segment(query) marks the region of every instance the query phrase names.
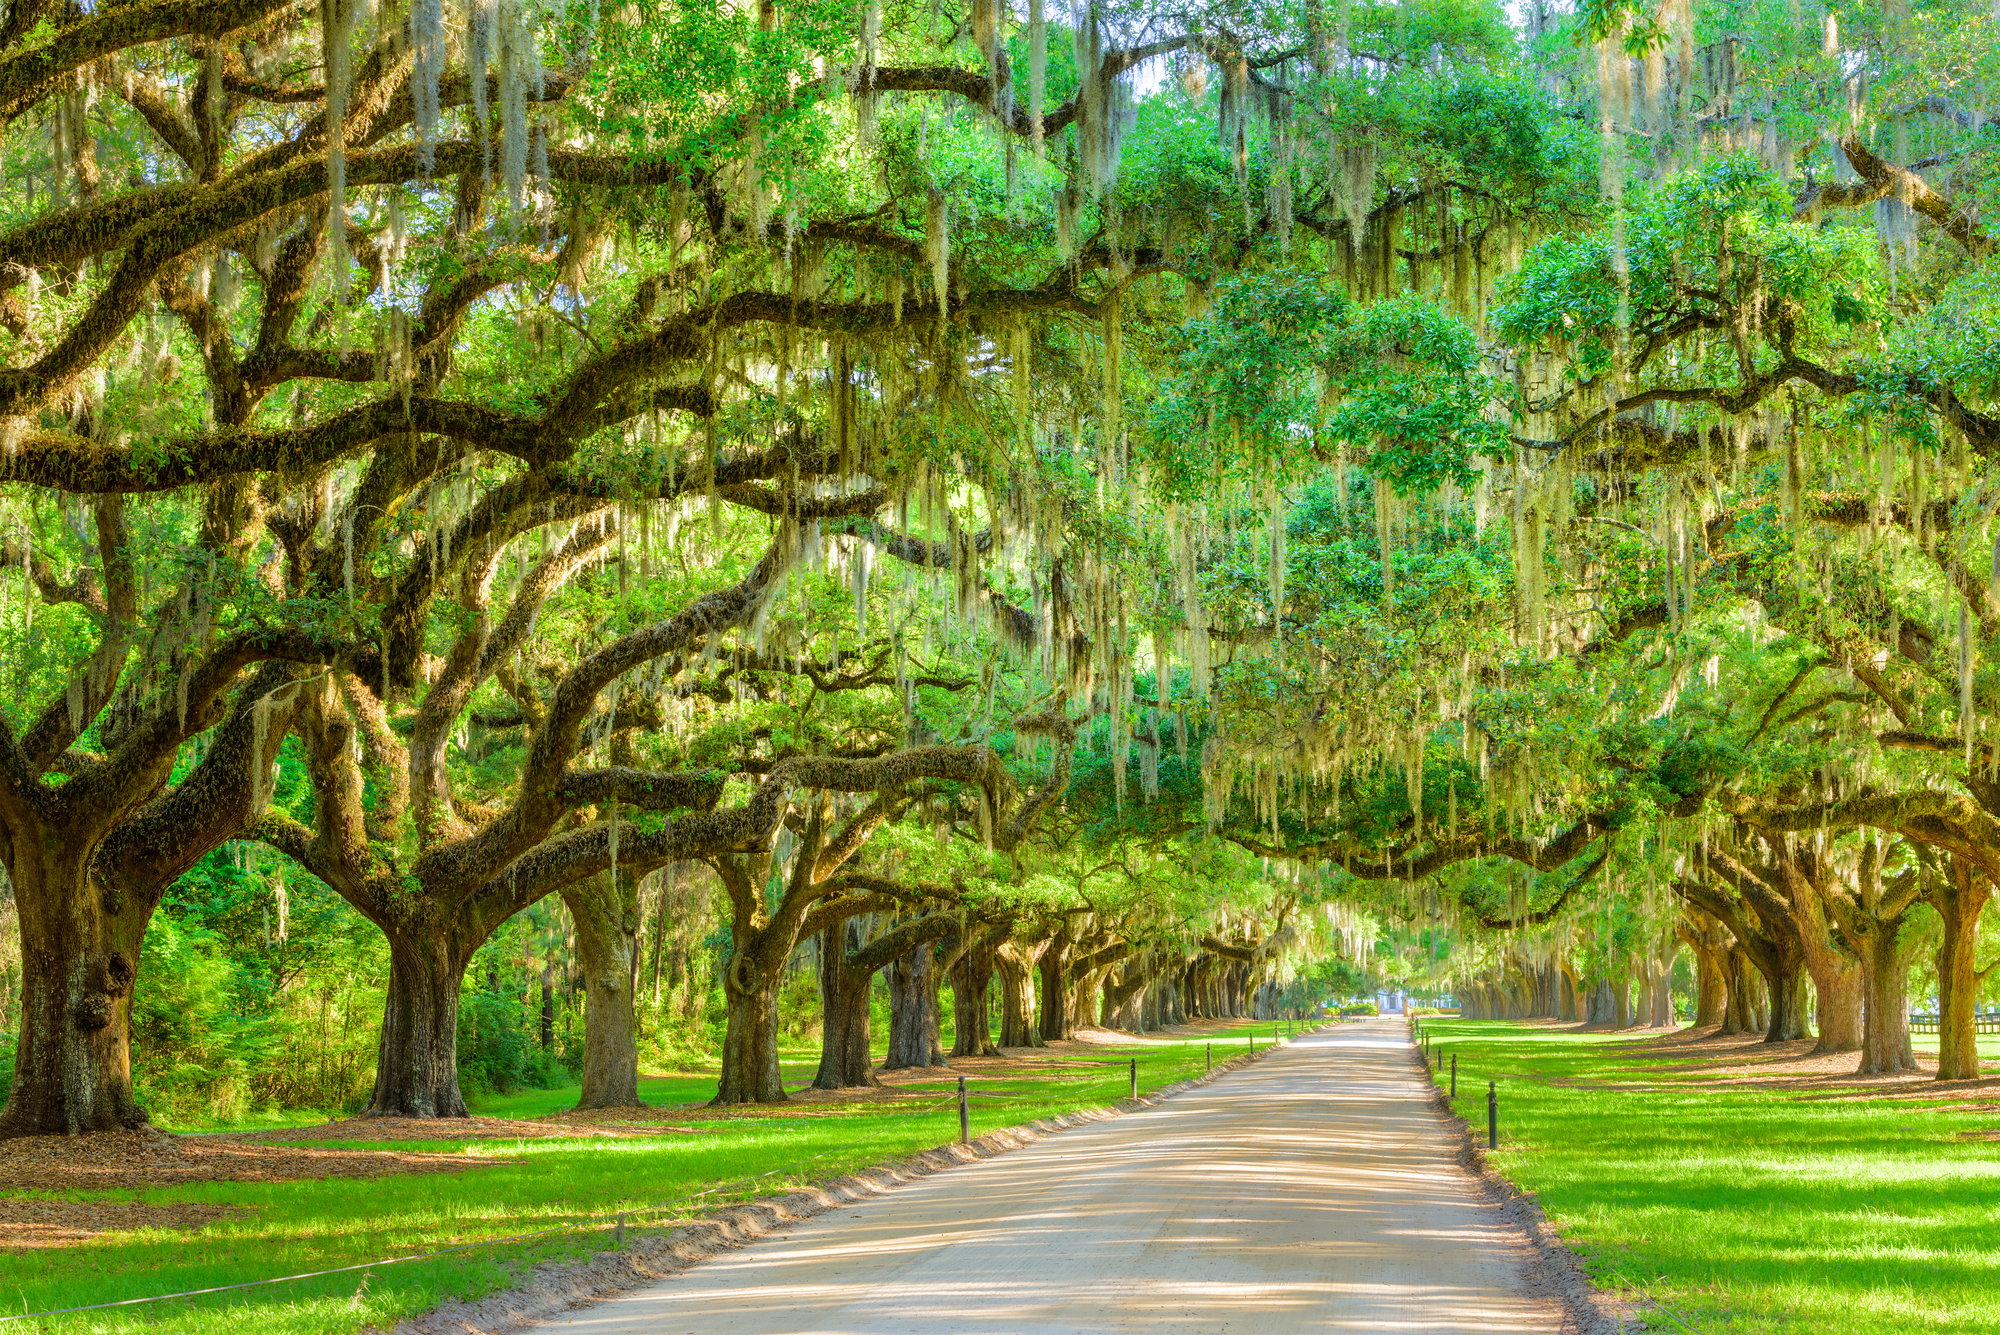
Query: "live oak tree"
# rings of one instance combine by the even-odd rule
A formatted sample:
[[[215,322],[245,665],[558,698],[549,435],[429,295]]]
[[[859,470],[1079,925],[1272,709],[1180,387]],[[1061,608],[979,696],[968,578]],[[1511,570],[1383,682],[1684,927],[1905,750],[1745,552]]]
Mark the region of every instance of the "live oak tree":
[[[1820,996],[1820,1042],[1896,1067],[1908,1042],[1890,1021],[1921,912],[1936,917],[1945,1076],[1971,1075],[1982,912],[1996,878],[1989,468],[2000,441],[1991,231],[1993,53],[1978,6],[1849,13],[1588,4],[1574,15],[1449,5],[1089,5],[1057,28],[1042,7],[801,2],[542,13],[523,6],[226,3],[90,10],[29,3],[0,23],[0,106],[9,136],[0,254],[1,567],[20,576],[0,610],[15,685],[0,741],[0,826],[23,939],[23,1027],[5,1133],[134,1125],[125,1022],[145,923],[173,878],[226,840],[255,837],[339,891],[388,938],[392,971],[372,1112],[461,1114],[454,1050],[459,980],[478,946],[529,904],[564,895],[594,976],[587,1102],[632,1098],[626,911],[640,876],[697,858],[720,875],[730,907],[723,1101],[777,1099],[774,988],[801,938],[911,904],[883,887],[939,878],[885,860],[910,830],[998,852],[1012,917],[957,939],[965,992],[999,974],[1004,1042],[1051,1041],[1088,1019],[1240,1010],[1307,911],[1249,861],[1307,865],[1313,887],[1491,972],[1493,1003],[1657,1012],[1675,941],[1691,938],[1738,1022],[1766,991],[1773,1037],[1801,1032],[1804,974]],[[1228,848],[1216,876],[1257,903],[1209,896],[1163,869]],[[280,760],[306,773],[310,802],[273,805]]]
[[[177,865],[247,827],[301,859],[390,933],[395,970],[375,1111],[457,1112],[449,1058],[453,981],[475,943],[527,895],[558,887],[552,864],[521,864],[584,807],[705,806],[712,783],[571,770],[581,730],[614,677],[686,648],[748,610],[791,555],[781,546],[732,595],[553,684],[518,790],[481,805],[454,796],[444,753],[472,698],[504,672],[539,606],[603,555],[637,507],[693,496],[783,513],[785,524],[877,509],[906,465],[907,414],[939,412],[992,338],[1033,340],[1036,320],[1103,322],[1132,285],[1171,267],[1152,215],[1105,226],[1096,202],[1115,177],[1127,77],[1139,60],[1172,54],[1225,67],[1238,90],[1267,86],[1247,50],[1277,29],[1225,34],[1199,13],[1180,34],[1121,47],[1119,17],[1092,13],[1071,60],[1046,67],[1047,27],[983,9],[964,57],[897,64],[938,34],[863,6],[767,6],[711,26],[677,10],[563,22],[510,3],[468,11],[249,4],[94,12],[33,4],[9,13],[0,80],[24,190],[5,251],[9,486],[42,497],[78,497],[98,518],[70,553],[96,580],[14,544],[31,586],[95,620],[55,685],[63,704],[17,720],[10,737],[9,857],[33,975],[8,1129],[84,1129],[136,1121],[123,1074],[123,1015],[146,911]],[[1033,247],[952,220],[1025,154],[1065,189]],[[316,811],[305,825],[260,811],[273,746],[290,730],[312,769]],[[175,574],[132,568],[124,509],[177,528]],[[981,124],[934,151],[984,150],[983,166],[947,179],[924,154],[933,107]],[[191,840],[154,863],[114,841],[149,847],[141,813]],[[180,784],[164,782],[192,747],[201,761]],[[1017,80],[1008,41],[1030,47]]]

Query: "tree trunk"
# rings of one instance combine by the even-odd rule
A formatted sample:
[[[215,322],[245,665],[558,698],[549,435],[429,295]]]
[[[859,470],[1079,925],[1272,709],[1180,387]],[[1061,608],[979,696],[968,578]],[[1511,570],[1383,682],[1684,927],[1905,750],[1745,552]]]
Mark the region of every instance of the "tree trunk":
[[[1565,964],[1561,969],[1558,1017],[1561,1021],[1576,1022],[1583,1018],[1577,975]]]
[[[726,1011],[726,1022],[717,1105],[788,1102],[779,1069],[776,995],[782,979],[782,968],[764,968],[753,957],[755,946],[734,948],[723,974]]]
[[[1828,971],[1824,978],[1815,975],[1817,1042],[1813,1051],[1815,1055],[1861,1051],[1863,1024],[1862,1010],[1864,990],[1861,967],[1858,961],[1849,961],[1839,968]]]
[[[1065,977],[1068,961],[1068,942],[1059,938],[1044,950],[1037,962],[1038,980],[1038,1034],[1043,1044],[1068,1038]]]
[[[1796,877],[1793,917],[1797,927],[1802,963],[1812,980],[1817,999],[1815,1014],[1819,1036],[1812,1055],[1858,1052],[1862,1045],[1862,1004],[1863,986],[1860,961],[1838,944],[1820,900],[1826,892],[1813,890],[1804,877]]]
[[[1607,1024],[1612,1019],[1614,1007],[1611,986],[1608,979],[1600,978],[1594,986],[1587,988],[1587,1002],[1583,1018],[1587,1025]]]
[[[1738,949],[1728,953],[1729,972],[1726,980],[1730,989],[1730,1003],[1724,1032],[1731,1035],[1761,1032],[1764,1028],[1759,991],[1762,984],[1762,975],[1751,962],[1745,952]]]
[[[545,956],[540,973],[539,1045],[544,1053],[552,1053],[554,1049],[555,991],[553,964]]]
[[[637,974],[639,917],[635,883],[628,874],[623,889],[607,873],[572,885],[561,892],[575,927],[579,962],[585,989],[585,1042],[578,1109],[642,1106],[637,1089],[637,1044],[635,982]]]
[[[1000,1055],[992,1042],[989,997],[996,966],[992,949],[975,947],[962,954],[949,971],[953,997],[954,1043],[949,1056],[955,1057]]]
[[[1714,951],[1698,947],[1695,952],[1695,1008],[1693,1023],[1695,1027],[1724,1026],[1728,1017],[1729,1001],[1729,984],[1723,963]]]
[[[996,965],[1002,984],[1002,1006],[1000,1048],[1044,1047],[1033,1021],[1029,988],[1029,965],[1008,952],[1001,952],[996,957]]]
[[[1805,987],[1807,976],[1797,949],[1781,946],[1774,954],[1774,964],[1766,979],[1769,996],[1768,1022],[1764,1041],[1768,1043],[1789,1042],[1807,1037],[1805,1013]]]
[[[812,1087],[827,1090],[876,1086],[880,1083],[873,1073],[870,1049],[870,1018],[869,995],[873,972],[851,967],[847,962],[851,937],[858,937],[858,920],[851,919],[823,930],[820,939],[820,973],[822,1004],[822,1055]]]
[[[1939,995],[1939,1056],[1936,1078],[1940,1080],[1978,1079],[1981,1074],[1976,1044],[1975,1006],[1981,977],[1975,955],[1980,917],[1993,892],[1989,884],[1955,859],[1949,874],[1929,900],[1942,919],[1943,935],[1935,956]]]
[[[61,835],[48,835],[43,841],[43,858],[24,857],[26,838],[18,839],[11,865],[22,950],[21,1013],[12,1089],[0,1118],[0,1136],[67,1134],[130,1128],[147,1124],[147,1112],[134,1100],[130,1066],[130,1008],[142,937],[157,902],[156,897],[101,887],[88,876],[83,863],[92,850],[75,848]]]
[[[1655,1028],[1672,1028],[1677,1024],[1674,1003],[1674,992],[1671,968],[1669,967],[1658,976],[1649,1023]]]
[[[385,930],[390,949],[390,966],[375,1085],[363,1117],[458,1118],[469,1115],[460,1089],[456,1061],[458,1006],[464,970],[473,951],[458,947],[449,928],[433,924],[427,928]]]
[[[889,967],[887,974],[891,1017],[889,1042],[884,1068],[890,1070],[939,1067],[945,1065],[940,1036],[937,977],[933,965],[933,945],[926,940],[899,957]]]
[[[1862,1055],[1857,1074],[1890,1074],[1917,1069],[1908,1024],[1908,973],[1915,948],[1907,915],[1876,921],[1874,929],[1860,936],[1866,994],[1864,1012]]]

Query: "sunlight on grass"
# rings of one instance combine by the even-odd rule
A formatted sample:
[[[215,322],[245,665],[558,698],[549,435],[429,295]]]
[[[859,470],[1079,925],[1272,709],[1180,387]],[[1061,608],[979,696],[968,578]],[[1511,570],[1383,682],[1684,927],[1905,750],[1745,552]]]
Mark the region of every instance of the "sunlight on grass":
[[[1495,1162],[1514,1182],[1534,1193],[1601,1282],[1615,1288],[1640,1287],[1697,1330],[1751,1333],[1837,1330],[1843,1335],[1902,1335],[1911,1331],[2000,1332],[2000,1159],[1992,1142],[1957,1140],[1960,1132],[1991,1128],[1994,1114],[1948,1111],[1881,1099],[1817,1100],[1693,1081],[1655,1090],[1629,1085],[1665,1083],[1696,1057],[1639,1050],[1630,1038],[1565,1033],[1507,1023],[1426,1020],[1436,1048],[1459,1059],[1458,1113],[1483,1132],[1487,1079],[1499,1082],[1502,1147]],[[1657,1312],[1652,1329],[1686,1330]]]
[[[473,1299],[506,1285],[540,1261],[582,1257],[610,1246],[611,1215],[651,1208],[715,1185],[786,1168],[740,1190],[680,1207],[698,1210],[831,1177],[956,1139],[955,1076],[900,1085],[903,1091],[935,1094],[943,1105],[912,1116],[931,1101],[818,1106],[807,1117],[757,1110],[699,1123],[701,1130],[624,1138],[312,1142],[323,1146],[465,1153],[491,1162],[468,1172],[267,1183],[206,1183],[137,1191],[71,1193],[75,1198],[236,1205],[246,1213],[190,1234],[160,1229],[108,1234],[79,1245],[9,1255],[0,1274],[0,1312],[22,1312],[239,1283],[552,1229],[561,1233],[448,1256],[211,1296],[20,1323],[5,1328],[25,1331],[209,1335],[229,1324],[262,1335],[348,1335],[365,1324],[385,1328],[444,1299]],[[1217,1063],[1241,1054],[1253,1032],[1260,1051],[1285,1029],[1282,1022],[1234,1025],[1213,1037],[1064,1051],[1056,1070],[1034,1075],[979,1076],[971,1106],[974,1134],[1112,1103],[1127,1093],[1126,1060],[1137,1057],[1142,1093],[1200,1073],[1211,1041]],[[476,1102],[478,1116],[526,1118],[573,1109],[577,1091],[574,1087],[494,1096]],[[642,1079],[640,1096],[653,1105],[700,1104],[715,1092],[713,1074],[687,1073]],[[811,1061],[785,1062],[788,1086],[811,1080]]]

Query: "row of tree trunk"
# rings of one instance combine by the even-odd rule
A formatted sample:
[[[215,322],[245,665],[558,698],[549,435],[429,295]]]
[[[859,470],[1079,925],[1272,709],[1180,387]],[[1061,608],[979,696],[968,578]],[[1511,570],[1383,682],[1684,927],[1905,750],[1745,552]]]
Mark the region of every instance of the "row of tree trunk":
[[[939,1067],[954,1057],[994,1055],[1004,1048],[1031,1048],[1066,1039],[1090,1023],[1136,1034],[1197,1019],[1276,1014],[1277,987],[1265,978],[1269,964],[1108,944],[1081,943],[1060,930],[1039,941],[1023,941],[1005,925],[967,924],[957,913],[933,912],[889,922],[862,913],[825,924],[816,935],[822,1016],[821,1059],[811,1086],[827,1090],[879,1084],[871,1056],[870,996],[876,975],[883,974],[889,1001],[890,1031],[884,1070]],[[615,890],[607,876],[567,893],[586,995],[582,1107],[637,1104],[638,907],[633,894]],[[754,939],[725,962],[723,977],[728,1010],[723,1102],[776,1102],[787,1097],[778,1068],[778,999],[784,961],[761,957]],[[953,1042],[944,1046],[940,993],[949,987]]]

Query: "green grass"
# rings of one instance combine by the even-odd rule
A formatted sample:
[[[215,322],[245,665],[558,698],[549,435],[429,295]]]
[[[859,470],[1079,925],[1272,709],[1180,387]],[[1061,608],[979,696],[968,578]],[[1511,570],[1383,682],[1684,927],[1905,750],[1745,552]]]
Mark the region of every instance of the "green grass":
[[[1423,1026],[1445,1058],[1459,1057],[1460,1095],[1454,1107],[1484,1138],[1486,1081],[1498,1081],[1501,1141],[1495,1165],[1519,1186],[1538,1194],[1546,1211],[1607,1288],[1641,1288],[1683,1323],[1660,1311],[1650,1314],[1650,1329],[1732,1333],[1836,1331],[1841,1335],[2000,1332],[2000,1143],[1956,1139],[1995,1126],[1995,1112],[1972,1113],[1891,1100],[1810,1097],[1722,1086],[1685,1068],[1693,1058],[1637,1052],[1631,1039],[1559,1032],[1509,1023],[1428,1019]]]
[[[899,1087],[934,1094],[946,1105],[920,1115],[872,1104],[815,1107],[810,1115],[750,1110],[719,1120],[688,1122],[699,1131],[614,1139],[398,1142],[380,1148],[463,1152],[493,1161],[477,1171],[272,1183],[210,1183],[136,1191],[65,1193],[72,1198],[227,1204],[247,1208],[246,1216],[210,1224],[197,1234],[156,1229],[108,1234],[77,1245],[0,1256],[0,1315],[265,1279],[569,1225],[621,1211],[639,1211],[708,1186],[784,1169],[720,1200],[748,1199],[956,1140],[955,1078]],[[112,1311],[6,1323],[0,1330],[210,1335],[227,1324],[263,1335],[350,1335],[365,1324],[383,1329],[446,1298],[471,1299],[505,1286],[539,1261],[580,1257],[610,1246],[604,1226],[369,1271],[364,1287],[359,1272]],[[973,1134],[1114,1102],[1127,1093],[1126,1057],[1137,1056],[1142,1092],[1201,1072],[1203,1039],[1173,1044],[1144,1043],[1062,1054],[1065,1060],[1106,1062],[1096,1070],[1078,1065],[1041,1078],[978,1078],[972,1103]],[[524,1118],[573,1107],[574,1089],[527,1092],[483,1100],[475,1112]],[[715,1091],[714,1075],[687,1074],[643,1080],[642,1098],[671,1105],[703,1101]],[[1230,1025],[1215,1041],[1218,1062],[1239,1052],[1254,1031],[1262,1048],[1282,1024]],[[788,1084],[810,1079],[810,1065],[787,1064]]]

